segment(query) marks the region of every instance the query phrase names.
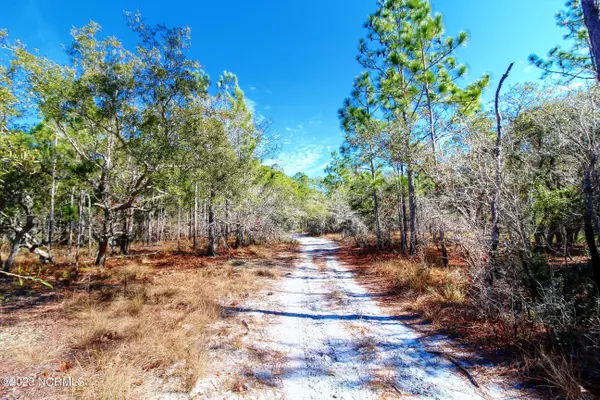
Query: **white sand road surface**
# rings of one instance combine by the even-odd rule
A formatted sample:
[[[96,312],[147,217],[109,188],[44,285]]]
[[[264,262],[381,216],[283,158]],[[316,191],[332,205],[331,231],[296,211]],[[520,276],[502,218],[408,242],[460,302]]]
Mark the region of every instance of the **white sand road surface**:
[[[494,374],[483,362],[467,364],[462,368],[457,367],[457,358],[451,360],[441,354],[451,341],[442,335],[425,337],[408,325],[411,317],[387,316],[377,304],[376,299],[355,281],[352,274],[335,257],[336,244],[324,239],[299,236],[303,260],[282,278],[274,282],[267,295],[231,310],[251,326],[238,350],[225,354],[215,350],[215,375],[200,380],[190,394],[194,398],[293,399],[375,399],[412,398],[435,399],[499,399],[524,398],[524,393],[509,388],[489,378]]]

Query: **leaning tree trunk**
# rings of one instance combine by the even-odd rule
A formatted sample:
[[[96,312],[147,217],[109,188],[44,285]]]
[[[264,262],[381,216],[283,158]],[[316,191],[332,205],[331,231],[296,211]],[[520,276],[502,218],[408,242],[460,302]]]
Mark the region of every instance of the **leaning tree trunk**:
[[[12,241],[11,248],[8,258],[7,258],[3,267],[3,271],[9,272],[11,268],[15,258],[20,250],[22,241],[25,234],[31,230],[35,226],[35,222],[33,218],[27,222],[24,227],[15,229],[15,236]]]
[[[509,65],[507,70],[502,77],[498,85],[495,96],[495,112],[497,128],[497,133],[496,142],[494,150],[495,166],[495,183],[492,201],[490,206],[492,222],[490,252],[489,256],[491,265],[494,261],[496,256],[499,243],[499,236],[500,232],[499,227],[499,221],[498,210],[500,198],[501,184],[501,152],[502,130],[502,120],[499,108],[499,98],[501,89],[504,82],[508,76],[514,64],[514,62]],[[494,273],[492,272],[491,278],[493,278]]]
[[[26,207],[26,220],[24,225],[20,227],[15,224],[11,226],[15,234],[11,246],[11,251],[3,267],[3,272],[9,272],[18,253],[21,248],[27,248],[30,252],[39,256],[41,261],[52,261],[52,257],[48,252],[41,250],[38,243],[34,239],[34,237],[38,223],[30,207]]]

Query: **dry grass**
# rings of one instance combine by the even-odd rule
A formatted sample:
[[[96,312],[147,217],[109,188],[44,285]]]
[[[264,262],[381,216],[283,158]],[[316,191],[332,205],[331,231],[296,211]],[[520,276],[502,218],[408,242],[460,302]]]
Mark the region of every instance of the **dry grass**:
[[[278,277],[278,275],[274,270],[266,268],[260,268],[254,271],[254,272],[256,276],[264,277],[273,279]]]
[[[53,311],[63,319],[63,323],[52,325],[46,335],[55,335],[60,342],[59,353],[45,351],[34,343],[29,346],[14,347],[4,352],[0,359],[0,371],[13,372],[15,364],[32,372],[56,363],[53,370],[85,379],[84,388],[65,389],[65,396],[86,399],[122,399],[145,397],[144,393],[156,392],[157,387],[167,387],[169,391],[189,392],[200,377],[207,372],[210,364],[208,347],[220,333],[212,324],[225,316],[221,304],[239,301],[261,287],[261,278],[276,279],[278,275],[274,268],[261,266],[252,260],[274,257],[278,250],[274,247],[243,249],[248,260],[233,265],[225,258],[205,259],[191,254],[174,256],[167,251],[154,255],[112,259],[105,269],[83,264],[77,282],[71,282],[67,289],[61,289],[61,300],[53,305]],[[35,274],[29,254],[23,254],[19,268]],[[66,264],[62,269],[55,267],[48,270],[50,279],[70,268]],[[237,342],[235,334],[232,338],[218,338],[222,340]],[[16,309],[14,316],[18,322],[21,314]],[[49,356],[32,358],[29,353]],[[31,283],[31,290],[40,288]],[[66,364],[68,368],[59,367],[59,363]],[[39,392],[40,397],[50,395]],[[13,298],[18,299],[18,290]]]
[[[548,353],[543,347],[539,347],[535,350],[535,354],[527,355],[526,374],[531,374],[531,379],[538,380],[542,377],[542,386],[548,387],[552,391],[557,391],[561,393],[563,398],[567,400],[580,400],[590,398],[585,390],[579,383],[581,380],[581,374],[575,363],[564,354]]]
[[[190,271],[160,275],[152,279],[152,283],[139,283],[139,279],[144,279],[152,272],[149,266],[133,265],[118,272],[117,277],[122,283],[122,293],[103,304],[93,297],[88,299],[89,306],[79,316],[83,330],[74,347],[91,359],[88,365],[81,368],[82,375],[88,375],[90,365],[101,374],[102,379],[87,389],[84,398],[130,398],[136,380],[145,373],[151,375],[168,376],[178,389],[184,392],[191,390],[197,379],[205,373],[209,362],[206,350],[202,345],[208,342],[206,338],[211,324],[221,317],[222,312],[219,300],[225,297],[239,297],[244,293],[257,288],[253,273],[222,264]]]
[[[405,259],[394,259],[390,260],[378,261],[373,263],[372,268],[377,275],[385,277],[393,281],[394,289],[398,291],[410,290],[422,297],[434,298],[442,301],[460,304],[464,302],[466,298],[465,292],[468,282],[468,278],[456,270],[452,270],[435,266],[429,266],[425,267],[416,261]]]

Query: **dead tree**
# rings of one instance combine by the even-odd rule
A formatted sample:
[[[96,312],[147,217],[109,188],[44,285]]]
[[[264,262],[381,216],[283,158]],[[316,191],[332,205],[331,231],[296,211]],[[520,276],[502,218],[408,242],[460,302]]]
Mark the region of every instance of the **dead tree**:
[[[499,99],[501,90],[504,82],[507,78],[515,62],[511,63],[499,82],[495,96],[495,112],[497,128],[497,133],[496,142],[494,150],[495,166],[495,186],[490,208],[491,208],[492,225],[491,230],[490,262],[493,262],[496,256],[499,243],[499,236],[500,232],[499,227],[499,223],[498,210],[500,198],[501,184],[501,155],[502,133],[502,120],[499,108]]]

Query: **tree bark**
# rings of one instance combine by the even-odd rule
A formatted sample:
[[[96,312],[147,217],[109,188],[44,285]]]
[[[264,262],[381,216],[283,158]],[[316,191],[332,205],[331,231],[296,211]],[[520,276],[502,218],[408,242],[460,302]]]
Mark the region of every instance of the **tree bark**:
[[[123,230],[121,238],[120,249],[121,254],[128,255],[130,254],[130,247],[133,236],[134,212],[132,208],[130,208],[125,211],[125,215],[123,219]]]
[[[585,208],[584,211],[584,230],[586,241],[590,255],[593,273],[594,282],[598,291],[600,291],[600,255],[596,246],[595,235],[593,224],[594,218],[594,205],[593,203],[594,193],[592,185],[591,171],[595,162],[595,155],[592,155],[591,165],[586,171],[584,181]]]
[[[374,208],[373,212],[374,214],[377,245],[378,248],[381,248],[383,244],[380,222],[379,211],[379,203],[378,199],[377,190],[375,184],[376,173],[372,156],[369,161],[370,165],[371,178],[373,187],[373,193],[372,193],[374,204]],[[372,149],[370,145],[370,150],[372,153]]]
[[[80,252],[81,238],[83,234],[83,211],[85,198],[85,194],[82,189],[79,196],[78,205],[78,226],[76,240],[75,268],[75,277],[77,277],[79,272],[79,264]]]
[[[193,249],[194,253],[197,252],[197,245],[198,227],[198,223],[197,225],[198,219],[198,188],[196,183],[195,187],[194,196],[194,201],[193,222]]]
[[[93,226],[92,219],[92,215],[91,198],[89,194],[88,197],[88,257],[92,258],[91,257],[92,253],[92,224]]]
[[[228,246],[228,242],[230,233],[229,214],[229,199],[225,199],[225,234],[224,232],[226,248]]]
[[[400,163],[395,163],[394,170],[396,174],[396,197],[397,209],[398,227],[400,234],[400,246],[403,253],[405,254],[404,250],[406,245],[405,233],[403,229],[403,224],[404,214],[402,210],[403,204],[403,194],[402,181],[400,173]]]
[[[404,255],[408,255],[408,222],[407,215],[406,198],[404,189],[403,184],[404,172],[404,168],[402,164],[400,165],[401,181],[400,194],[401,198],[402,214],[402,223],[401,246],[401,250]]]
[[[72,245],[73,223],[73,215],[69,215],[68,236],[68,242],[67,255],[70,257],[72,253]],[[71,213],[74,205],[74,191],[75,189],[76,188],[72,187],[70,199],[70,211]]]
[[[593,64],[595,68],[596,78],[600,82],[600,14],[597,0],[581,0],[581,4],[583,12],[585,24],[588,32],[593,59]]]
[[[418,240],[417,239],[417,232],[416,209],[416,200],[413,179],[413,173],[412,166],[409,164],[407,167],[408,193],[409,199],[409,210],[410,232],[410,255],[414,257],[417,253]]]
[[[178,214],[177,233],[177,246],[179,253],[181,250],[181,205],[178,201]]]
[[[52,261],[52,258],[50,254],[40,249],[39,244],[35,242],[33,237],[38,223],[30,207],[24,207],[26,209],[26,219],[25,224],[21,227],[15,225],[11,226],[14,231],[15,235],[12,242],[10,253],[3,267],[3,271],[9,272],[16,256],[21,248],[26,248],[31,252],[39,256],[41,260],[45,260]]]
[[[490,256],[490,262],[493,262],[496,256],[499,243],[499,221],[498,210],[500,198],[501,184],[501,152],[502,130],[502,120],[499,108],[499,100],[501,89],[515,62],[511,63],[499,82],[495,96],[495,113],[497,129],[497,133],[496,142],[494,150],[495,166],[495,186],[492,201],[490,206],[492,222],[491,233]]]
[[[107,177],[107,170],[103,169],[101,178],[100,189],[102,202],[101,202],[104,213],[104,218],[102,222],[102,229],[100,235],[97,255],[95,265],[99,265],[104,266],[106,259],[106,253],[111,235],[113,214],[109,200],[109,185]]]
[[[48,253],[51,257],[52,251],[53,230],[55,222],[55,205],[56,183],[56,174],[57,152],[57,146],[58,136],[56,132],[55,133],[53,145],[53,150],[51,183],[50,210],[50,214],[48,230]]]
[[[211,188],[210,194],[210,198],[208,204],[208,237],[209,241],[207,253],[208,256],[216,256],[215,239],[215,225],[214,204],[215,193]]]

